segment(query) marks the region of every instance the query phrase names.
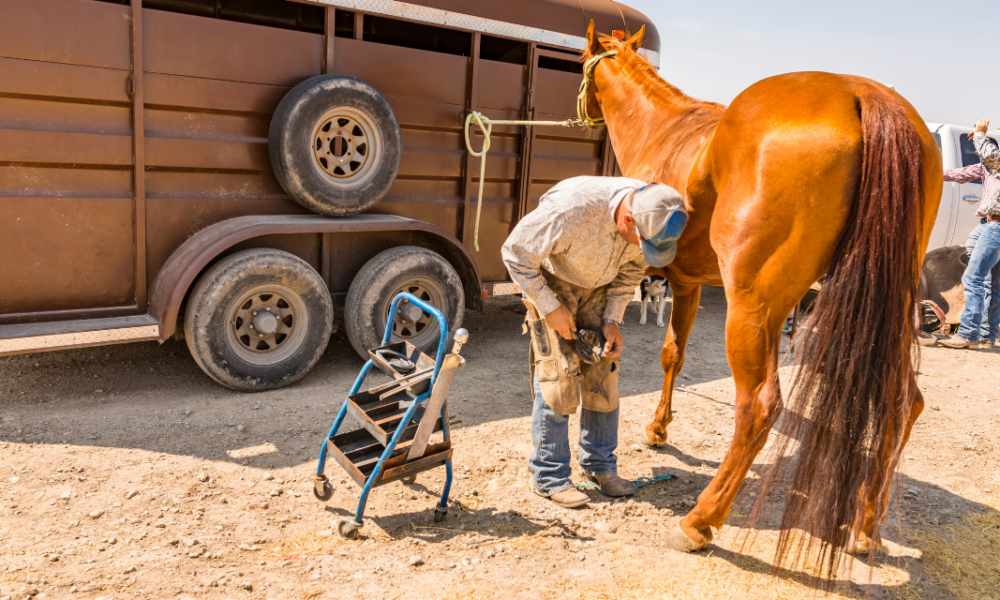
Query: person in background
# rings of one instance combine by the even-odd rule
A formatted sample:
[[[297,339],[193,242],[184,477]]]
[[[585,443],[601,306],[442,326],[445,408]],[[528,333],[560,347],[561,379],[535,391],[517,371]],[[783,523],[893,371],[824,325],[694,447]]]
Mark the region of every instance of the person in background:
[[[981,163],[967,167],[945,171],[943,180],[965,183],[981,178],[983,183],[983,195],[977,215],[982,220],[970,235],[966,245],[971,258],[962,278],[965,298],[965,304],[957,334],[942,341],[943,346],[956,349],[974,348],[980,345],[989,348],[995,347],[1000,327],[1000,148],[995,141],[986,136],[989,124],[988,118],[977,122],[971,136]]]

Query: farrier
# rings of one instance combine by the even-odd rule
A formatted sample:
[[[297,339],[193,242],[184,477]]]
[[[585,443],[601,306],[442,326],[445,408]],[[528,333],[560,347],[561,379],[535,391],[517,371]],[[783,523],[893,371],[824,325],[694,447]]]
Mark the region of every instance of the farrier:
[[[619,357],[624,343],[618,326],[647,266],[664,267],[674,259],[677,242],[688,218],[679,192],[663,184],[650,184],[630,178],[576,177],[559,183],[542,196],[538,208],[520,221],[503,247],[502,256],[513,281],[522,288],[527,309],[526,328],[531,334],[530,359],[534,401],[532,419],[533,452],[529,463],[535,492],[566,508],[586,504],[589,498],[572,484],[567,420],[582,404],[578,458],[583,474],[610,496],[633,494],[635,486],[617,475]]]

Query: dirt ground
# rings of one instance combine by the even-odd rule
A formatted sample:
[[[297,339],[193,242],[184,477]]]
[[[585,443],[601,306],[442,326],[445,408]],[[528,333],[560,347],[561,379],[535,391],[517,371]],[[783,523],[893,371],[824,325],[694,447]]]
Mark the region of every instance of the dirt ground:
[[[813,598],[827,593],[808,569],[771,570],[775,533],[765,528],[749,548],[741,545],[737,526],[725,526],[709,549],[691,556],[668,550],[662,541],[713,475],[729,443],[733,425],[733,385],[724,350],[725,299],[720,289],[706,289],[675,402],[668,446],[654,451],[640,443],[663,384],[658,352],[666,330],[638,323],[638,303],[631,304],[625,319],[619,471],[630,479],[674,473],[678,478],[643,487],[633,499],[612,502],[593,491],[590,508],[564,511],[530,492],[528,472],[530,399],[520,301],[511,295],[489,299],[485,313],[466,315],[468,366],[459,373],[449,398],[450,412],[463,422],[453,430],[455,478],[450,515],[440,524],[433,523],[433,508],[443,483],[443,468],[420,475],[415,484],[391,483],[372,492],[361,539],[346,542],[335,534],[336,520],[353,512],[359,490],[332,461],[327,468],[336,489],[329,503],[314,499],[309,481],[323,439],[361,364],[341,332],[336,335],[318,368],[288,390],[242,395],[215,385],[198,369],[180,340],[0,358],[0,598],[350,598],[380,600],[431,598]],[[1000,353],[924,349],[920,379],[928,404],[905,453],[899,502],[902,526],[886,526],[889,540],[872,573],[859,561],[842,578],[833,596],[889,598],[999,598],[1000,460],[996,431],[1000,416]]]

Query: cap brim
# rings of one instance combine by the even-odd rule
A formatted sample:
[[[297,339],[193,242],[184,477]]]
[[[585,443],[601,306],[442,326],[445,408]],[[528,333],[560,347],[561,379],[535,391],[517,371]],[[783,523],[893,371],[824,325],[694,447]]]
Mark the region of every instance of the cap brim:
[[[677,247],[676,242],[669,242],[665,244],[666,248],[660,248],[646,240],[641,240],[641,247],[645,261],[652,267],[660,268],[669,265],[675,259]]]

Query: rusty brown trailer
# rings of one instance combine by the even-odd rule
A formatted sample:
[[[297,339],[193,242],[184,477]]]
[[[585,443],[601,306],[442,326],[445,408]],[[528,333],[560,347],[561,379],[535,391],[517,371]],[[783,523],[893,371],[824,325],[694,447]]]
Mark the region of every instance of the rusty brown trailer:
[[[554,183],[570,176],[615,174],[614,157],[605,133],[540,127],[495,127],[487,170],[479,252],[470,251],[480,163],[464,151],[462,124],[467,111],[476,110],[493,119],[563,119],[575,115],[575,98],[581,75],[578,54],[590,18],[604,31],[647,29],[645,52],[656,63],[660,42],[648,18],[612,0],[481,0],[318,0],[304,3],[279,0],[0,0],[0,224],[0,355],[142,340],[164,340],[180,331],[187,299],[204,274],[220,261],[252,249],[280,249],[315,270],[334,305],[344,305],[356,276],[379,254],[397,247],[419,247],[442,257],[457,272],[467,308],[478,309],[489,286],[509,280],[499,251],[510,230]],[[387,101],[401,131],[399,168],[383,198],[362,214],[343,218],[311,214],[277,179],[267,150],[271,117],[291,89],[322,74],[350,76],[367,83]]]

